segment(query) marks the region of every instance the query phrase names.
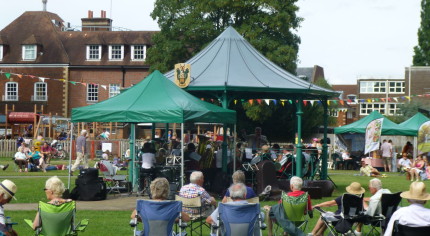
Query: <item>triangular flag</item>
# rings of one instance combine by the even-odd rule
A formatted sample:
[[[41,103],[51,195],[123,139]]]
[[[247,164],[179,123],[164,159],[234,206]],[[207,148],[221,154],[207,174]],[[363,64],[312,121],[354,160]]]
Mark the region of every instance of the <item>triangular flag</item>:
[[[87,86],[87,83],[81,83],[82,85]]]
[[[387,98],[387,101],[391,101],[391,98]]]
[[[327,100],[327,104],[330,105],[331,100]]]
[[[284,101],[281,101],[282,106],[286,105],[285,104]]]
[[[381,101],[385,102],[385,98],[381,98]]]
[[[257,99],[258,104],[261,105],[262,104],[262,100],[261,99]]]
[[[101,86],[105,91],[107,88],[107,86],[105,85],[101,85]]]
[[[339,100],[340,103],[343,107],[344,103],[344,100]]]
[[[74,81],[69,81],[71,84],[76,85],[76,82]]]
[[[380,100],[377,98],[373,99],[377,102]]]
[[[32,75],[28,75],[29,77],[33,79],[34,78],[36,77]]]
[[[277,105],[277,100],[275,99],[273,100],[272,100],[275,106]]]
[[[235,106],[237,104],[237,100],[235,98],[234,102]]]
[[[249,105],[253,105],[253,100],[251,98],[248,102],[251,104]]]
[[[394,98],[395,102],[398,102],[398,98],[394,97],[393,100]]]
[[[22,75],[20,74],[15,74],[20,78],[22,78]]]
[[[311,105],[313,106],[314,104],[314,100],[310,100]]]
[[[39,80],[43,82],[45,82],[45,79],[47,79],[43,77],[39,77]]]
[[[404,96],[409,100],[411,100],[409,96]]]
[[[306,106],[307,105],[307,101],[305,100],[303,100],[303,104]]]
[[[371,99],[367,99],[367,102],[370,103],[373,101]]]
[[[59,81],[66,82],[66,80],[64,79],[59,79]]]
[[[270,105],[270,100],[268,99],[264,99],[265,103],[268,105]]]
[[[337,100],[333,100],[333,102],[335,105],[339,102]]]
[[[288,100],[290,104],[293,104],[293,101],[292,100]]]
[[[12,76],[11,75],[10,73],[5,73],[6,78],[8,79]]]
[[[204,98],[201,98],[202,101],[204,101]]]

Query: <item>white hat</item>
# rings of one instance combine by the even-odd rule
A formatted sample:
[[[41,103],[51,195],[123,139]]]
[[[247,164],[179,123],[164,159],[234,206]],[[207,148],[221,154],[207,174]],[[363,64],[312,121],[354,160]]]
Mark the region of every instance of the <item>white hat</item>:
[[[415,200],[423,200],[425,201],[430,200],[430,194],[427,193],[425,184],[422,182],[414,182],[412,183],[411,183],[409,191],[407,191],[403,192],[399,195],[403,198]]]
[[[12,181],[8,180],[3,180],[0,184],[0,188],[4,189],[5,191],[8,195],[16,200],[17,200],[14,195],[17,191],[17,187]]]

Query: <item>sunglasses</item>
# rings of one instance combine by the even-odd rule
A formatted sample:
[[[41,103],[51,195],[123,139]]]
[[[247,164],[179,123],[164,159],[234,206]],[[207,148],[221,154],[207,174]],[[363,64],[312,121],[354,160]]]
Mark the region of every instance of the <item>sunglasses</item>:
[[[42,190],[45,191],[49,189],[45,188]]]

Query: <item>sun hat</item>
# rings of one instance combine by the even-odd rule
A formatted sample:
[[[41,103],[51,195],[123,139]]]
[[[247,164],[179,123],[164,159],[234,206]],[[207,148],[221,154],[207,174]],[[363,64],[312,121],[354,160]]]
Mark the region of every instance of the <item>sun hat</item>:
[[[409,191],[407,191],[403,192],[399,195],[403,198],[415,200],[430,200],[430,194],[427,193],[425,184],[422,182],[414,182],[412,183],[411,183]]]
[[[365,190],[362,186],[361,188],[361,184],[357,182],[353,182],[348,186],[346,187],[346,191],[351,194],[361,194],[365,192]]]
[[[17,187],[12,181],[8,180],[3,180],[0,184],[0,188],[4,189],[7,194],[14,199],[17,200],[14,195],[17,191]]]

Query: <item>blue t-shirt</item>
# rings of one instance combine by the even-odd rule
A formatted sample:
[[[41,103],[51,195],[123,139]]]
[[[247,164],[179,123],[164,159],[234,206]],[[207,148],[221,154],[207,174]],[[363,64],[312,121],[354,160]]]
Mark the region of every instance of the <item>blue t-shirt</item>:
[[[251,187],[246,186],[247,191],[246,198],[246,199],[250,199],[256,197],[257,197],[257,196],[254,191]],[[227,191],[225,195],[226,197],[230,197],[229,189],[227,189]]]

